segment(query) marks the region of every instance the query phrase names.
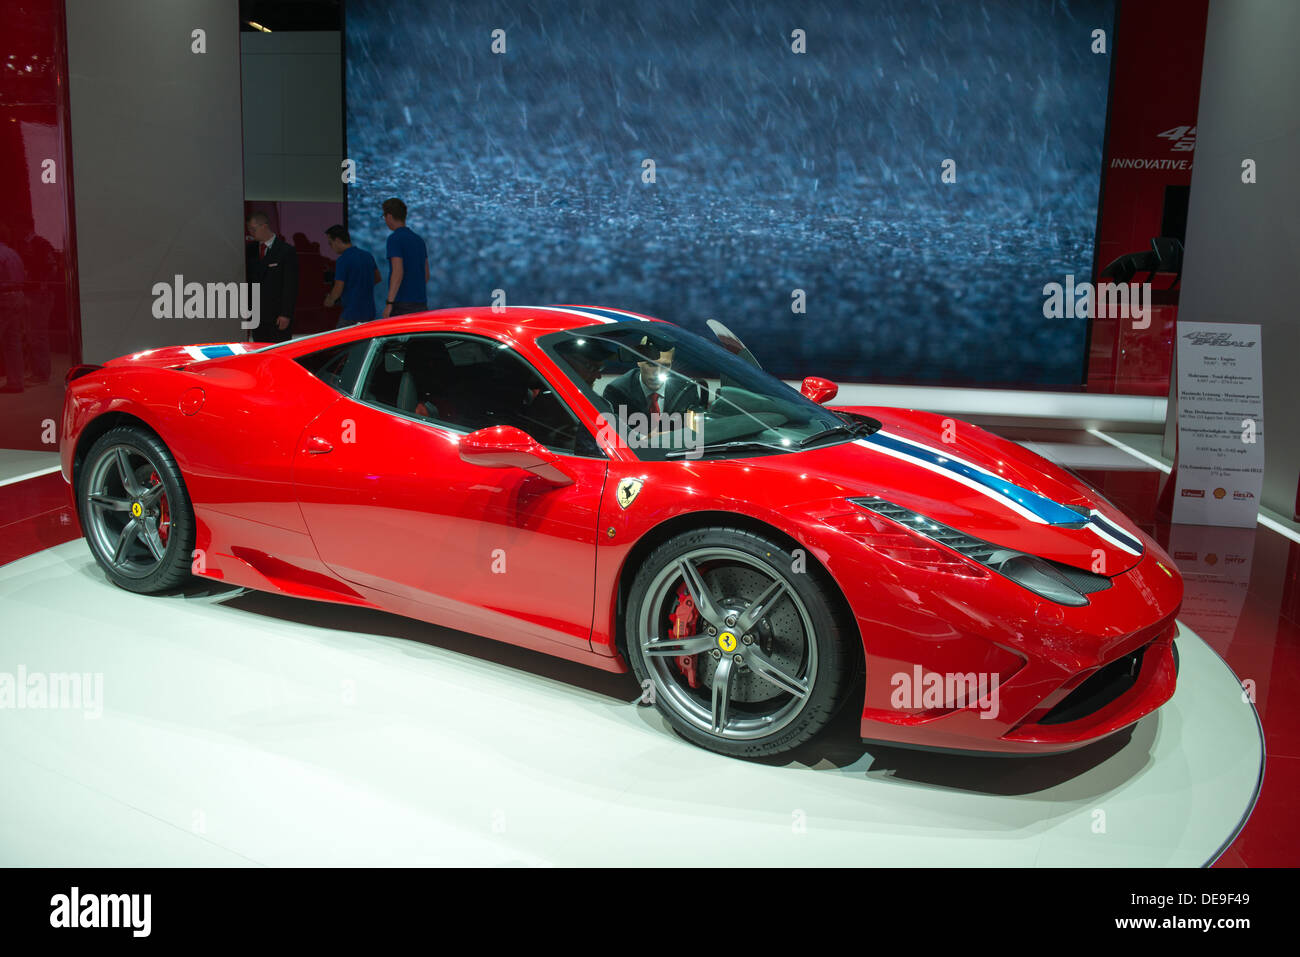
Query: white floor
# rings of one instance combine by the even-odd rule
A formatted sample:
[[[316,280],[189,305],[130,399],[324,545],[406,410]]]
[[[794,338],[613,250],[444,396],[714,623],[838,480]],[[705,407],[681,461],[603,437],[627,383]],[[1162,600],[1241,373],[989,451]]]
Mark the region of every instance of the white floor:
[[[635,681],[392,616],[258,594],[221,593],[146,599],[111,587],[79,540],[0,568],[0,674],[78,672],[103,674],[102,717],[70,709],[0,709],[0,865],[551,865],[596,864],[1202,865],[1229,840],[1252,804],[1263,758],[1257,721],[1227,666],[1191,632],[1180,637],[1182,672],[1175,700],[1124,738],[1045,760],[967,758],[862,746],[851,707],[823,738],[786,763],[749,763],[705,753],[671,734],[653,710],[637,707]]]

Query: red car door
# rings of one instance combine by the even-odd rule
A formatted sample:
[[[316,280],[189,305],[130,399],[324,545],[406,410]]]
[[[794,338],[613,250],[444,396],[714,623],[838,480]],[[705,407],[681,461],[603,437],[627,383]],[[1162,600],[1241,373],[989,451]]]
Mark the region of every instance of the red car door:
[[[408,340],[461,342],[473,337],[415,335],[383,341],[354,396],[342,396],[305,428],[294,460],[293,481],[307,526],[323,561],[342,578],[361,586],[418,602],[442,625],[536,647],[539,639],[587,650],[593,615],[597,519],[607,463],[602,457],[562,453],[562,469],[573,483],[559,486],[518,468],[489,468],[461,461],[458,449],[461,435],[494,421],[513,424],[519,394],[526,403],[537,387],[520,391],[502,385],[502,363],[524,378],[538,375],[513,352],[503,356],[495,343],[488,363],[473,361],[435,373],[433,387],[445,390],[436,399],[428,389],[414,389],[414,364],[403,369]]]

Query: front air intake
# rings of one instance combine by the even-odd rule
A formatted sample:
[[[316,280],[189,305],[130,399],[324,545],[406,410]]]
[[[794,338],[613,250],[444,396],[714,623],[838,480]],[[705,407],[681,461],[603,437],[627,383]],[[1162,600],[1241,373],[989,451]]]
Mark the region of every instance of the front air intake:
[[[1133,687],[1140,673],[1147,645],[1100,668],[1066,696],[1042,718],[1036,723],[1045,725],[1064,724],[1087,717],[1119,698]]]

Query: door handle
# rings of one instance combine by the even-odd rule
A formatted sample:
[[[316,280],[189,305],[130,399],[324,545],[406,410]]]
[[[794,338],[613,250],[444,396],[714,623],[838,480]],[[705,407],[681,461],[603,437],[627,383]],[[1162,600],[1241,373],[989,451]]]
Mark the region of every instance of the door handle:
[[[331,452],[333,448],[332,444],[323,438],[316,436],[310,436],[305,443],[305,448],[308,454],[319,454]]]

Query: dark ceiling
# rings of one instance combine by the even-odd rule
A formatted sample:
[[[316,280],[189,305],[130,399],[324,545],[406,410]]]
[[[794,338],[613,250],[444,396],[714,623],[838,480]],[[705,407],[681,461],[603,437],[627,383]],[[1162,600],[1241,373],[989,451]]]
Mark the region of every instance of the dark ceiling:
[[[241,31],[247,32],[255,30],[248,23],[256,22],[272,31],[299,31],[342,30],[342,0],[240,0]]]

